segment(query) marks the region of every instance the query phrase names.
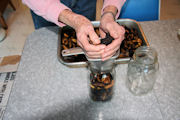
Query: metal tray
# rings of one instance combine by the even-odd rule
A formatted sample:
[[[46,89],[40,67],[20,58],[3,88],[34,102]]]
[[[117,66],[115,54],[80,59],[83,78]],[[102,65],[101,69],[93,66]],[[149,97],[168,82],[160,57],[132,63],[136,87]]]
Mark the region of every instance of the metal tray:
[[[67,60],[63,57],[61,53],[63,49],[62,50],[61,40],[62,32],[64,28],[66,29],[72,30],[71,29],[71,28],[66,26],[66,28],[65,27],[61,28],[60,27],[58,39],[58,44],[57,55],[58,59],[60,62],[61,63],[67,66],[72,67],[76,67],[87,66],[87,61],[77,61]],[[123,25],[131,29],[132,28],[137,30],[138,31],[138,35],[139,37],[142,41],[142,45],[147,46],[149,46],[149,44],[147,40],[141,27],[137,21],[130,19],[120,19],[116,21],[118,22],[116,23],[120,23],[118,24]],[[124,58],[117,58],[115,61],[116,64],[127,63],[129,62],[130,58],[131,57],[128,57]],[[95,28],[98,27],[99,27],[100,23],[99,21],[92,21],[92,23]]]

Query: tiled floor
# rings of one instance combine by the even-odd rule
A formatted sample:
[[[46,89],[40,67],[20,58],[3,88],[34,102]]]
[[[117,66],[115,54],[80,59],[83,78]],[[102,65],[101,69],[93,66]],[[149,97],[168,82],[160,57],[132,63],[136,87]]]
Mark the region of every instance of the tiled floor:
[[[26,39],[29,34],[34,31],[34,28],[31,16],[29,10],[26,6],[21,3],[21,0],[12,0],[12,1],[17,9],[16,11],[13,11],[11,7],[8,7],[4,15],[6,19],[8,26],[7,35],[6,39],[2,42],[0,42],[0,57],[11,55],[21,55],[24,45]],[[180,8],[180,0],[162,0],[161,3],[161,14],[160,19],[164,20],[165,19],[174,19],[179,18],[180,20],[180,12],[179,14]]]

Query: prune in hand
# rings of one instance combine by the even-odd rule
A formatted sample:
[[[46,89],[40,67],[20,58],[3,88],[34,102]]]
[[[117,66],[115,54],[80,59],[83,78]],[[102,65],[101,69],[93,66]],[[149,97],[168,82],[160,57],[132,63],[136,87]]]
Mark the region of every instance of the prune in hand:
[[[102,39],[101,40],[101,44],[110,45],[108,44],[113,43],[111,42],[115,39],[111,36],[110,35],[109,33],[106,33],[106,37]]]

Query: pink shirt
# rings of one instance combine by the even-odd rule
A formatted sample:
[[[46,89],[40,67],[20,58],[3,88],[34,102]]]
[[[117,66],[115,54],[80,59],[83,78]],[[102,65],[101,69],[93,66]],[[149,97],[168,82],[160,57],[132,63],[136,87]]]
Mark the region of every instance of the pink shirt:
[[[64,24],[58,21],[58,17],[61,11],[65,10],[63,9],[69,9],[70,11],[70,8],[69,8],[63,4],[58,0],[37,0],[39,1],[35,0],[22,0],[24,4],[25,4],[34,11],[37,15],[41,16],[47,20],[52,22],[59,26],[63,26]],[[114,5],[113,6],[117,7],[118,11],[117,16],[116,14],[116,19],[119,16],[121,9],[123,5],[126,0],[104,0],[104,2],[102,12],[103,14],[103,10],[106,6],[110,5]]]

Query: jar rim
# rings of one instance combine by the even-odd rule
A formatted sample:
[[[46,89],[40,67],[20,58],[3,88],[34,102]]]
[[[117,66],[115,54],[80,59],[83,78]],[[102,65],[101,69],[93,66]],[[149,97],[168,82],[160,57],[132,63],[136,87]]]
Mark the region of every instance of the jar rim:
[[[136,61],[143,64],[149,64],[147,65],[154,64],[156,61],[157,63],[157,53],[155,49],[149,46],[142,46],[138,48],[137,48],[135,52],[134,56],[133,56]]]

